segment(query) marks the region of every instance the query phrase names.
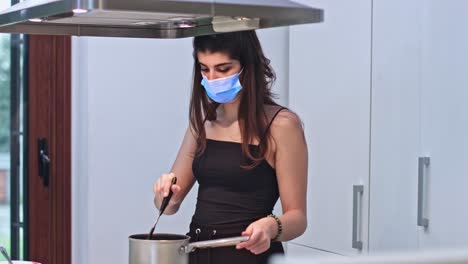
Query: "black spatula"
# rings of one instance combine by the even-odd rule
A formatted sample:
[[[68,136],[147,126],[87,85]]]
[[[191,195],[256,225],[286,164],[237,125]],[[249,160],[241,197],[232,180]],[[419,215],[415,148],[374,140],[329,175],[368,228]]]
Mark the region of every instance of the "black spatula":
[[[148,240],[151,240],[156,226],[161,216],[169,203],[170,200],[173,194],[172,189],[172,185],[177,183],[177,179],[175,176],[171,181],[171,185],[169,189],[169,194],[163,200],[160,207],[159,214],[155,223],[151,229],[148,235]]]

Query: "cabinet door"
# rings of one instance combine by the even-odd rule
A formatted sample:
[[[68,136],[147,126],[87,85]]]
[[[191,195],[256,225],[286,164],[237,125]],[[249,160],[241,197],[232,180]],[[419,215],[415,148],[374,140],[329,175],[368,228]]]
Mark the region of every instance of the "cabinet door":
[[[370,82],[370,35],[371,0],[351,1],[299,1],[325,10],[325,22],[320,24],[294,26],[290,28],[290,108],[300,116],[304,124],[309,153],[308,196],[308,228],[306,233],[292,242],[341,254],[352,255],[362,251],[352,247],[353,221],[353,185],[363,185],[363,192],[358,197],[357,219],[357,235],[359,240],[363,242],[363,250],[367,248],[367,232],[369,157]]]
[[[422,75],[422,117],[421,121],[422,151],[423,155],[430,157],[430,162],[425,171],[424,217],[428,218],[428,227],[420,230],[420,244],[422,248],[459,247],[468,245],[468,212],[466,204],[468,200],[468,78],[468,18],[465,11],[468,7],[468,2],[462,0],[438,1],[425,1],[424,9],[425,13],[423,24],[422,55],[423,66]]]
[[[369,252],[412,250],[417,249],[418,229],[416,224],[417,216],[417,183],[418,169],[417,165],[420,147],[419,120],[420,116],[419,105],[421,79],[420,48],[420,25],[422,0],[409,1],[403,0],[390,0],[386,1],[374,1],[373,8],[373,17],[372,80],[371,161],[369,247]],[[398,19],[394,18],[398,13]]]

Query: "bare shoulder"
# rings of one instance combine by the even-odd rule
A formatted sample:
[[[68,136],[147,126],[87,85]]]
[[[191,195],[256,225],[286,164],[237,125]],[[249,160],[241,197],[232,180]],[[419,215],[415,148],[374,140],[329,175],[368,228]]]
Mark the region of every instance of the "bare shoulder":
[[[288,109],[282,109],[273,120],[271,126],[271,133],[273,134],[289,132],[298,132],[303,130],[302,127],[302,122],[299,116],[295,113]]]
[[[299,116],[294,112],[288,109],[282,109],[278,113],[279,108],[274,111],[273,115],[278,112],[272,121],[270,129],[271,136],[275,146],[283,145],[295,142],[302,144],[301,142],[305,143],[303,128],[303,124]]]

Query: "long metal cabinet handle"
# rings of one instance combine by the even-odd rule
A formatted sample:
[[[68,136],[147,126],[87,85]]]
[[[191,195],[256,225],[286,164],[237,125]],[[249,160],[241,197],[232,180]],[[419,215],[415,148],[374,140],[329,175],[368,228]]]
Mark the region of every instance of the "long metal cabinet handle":
[[[419,157],[418,162],[418,195],[417,216],[417,222],[418,226],[421,226],[427,228],[429,224],[429,220],[423,216],[424,202],[424,188],[426,184],[425,183],[425,170],[424,168],[430,164],[430,158],[428,157]]]
[[[358,249],[362,249],[363,244],[362,241],[359,241],[358,238],[359,214],[359,194],[363,193],[363,185],[353,185],[353,217],[352,238],[352,248]]]

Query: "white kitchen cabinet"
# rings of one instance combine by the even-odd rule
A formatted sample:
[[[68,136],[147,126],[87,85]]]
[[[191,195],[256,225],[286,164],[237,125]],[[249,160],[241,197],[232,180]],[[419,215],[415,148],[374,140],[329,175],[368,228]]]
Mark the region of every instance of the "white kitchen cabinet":
[[[468,2],[461,0],[437,1],[433,0],[425,2],[423,20],[421,54],[422,58],[421,121],[421,154],[430,158],[430,163],[426,168],[424,175],[424,209],[423,216],[428,218],[428,229],[420,228],[419,233],[420,248],[427,248],[468,247],[468,212],[466,204],[468,203],[468,96],[468,17],[466,13]]]
[[[468,247],[468,212],[465,205],[468,200],[468,170],[466,166],[468,159],[468,71],[468,25],[468,19],[464,13],[468,6],[467,1],[416,1],[374,1],[373,36],[371,162],[371,177],[369,247],[370,252],[384,251],[463,247]],[[418,209],[420,205],[422,218],[427,219],[427,227],[418,226]],[[428,165],[418,164],[419,157],[429,157]],[[419,176],[418,165],[421,165],[421,180]]]
[[[340,254],[351,255],[367,250],[369,158],[370,84],[371,0],[353,1],[341,1],[298,1],[326,10],[325,23],[290,27],[290,90],[289,97],[291,110],[295,111],[303,121],[309,152],[308,197],[308,227],[304,235],[291,242]],[[352,248],[353,218],[353,185],[363,185],[363,192],[358,194],[358,205],[355,209],[358,217],[356,234],[362,242],[362,250]]]
[[[420,153],[419,103],[421,83],[420,49],[421,41],[420,35],[421,1],[391,0],[387,1],[374,1],[373,8],[372,90],[371,151],[370,212],[369,235],[369,252],[413,250],[418,247],[418,231],[416,227],[417,207],[417,183],[418,169],[417,164]],[[398,13],[398,19],[394,18]]]

